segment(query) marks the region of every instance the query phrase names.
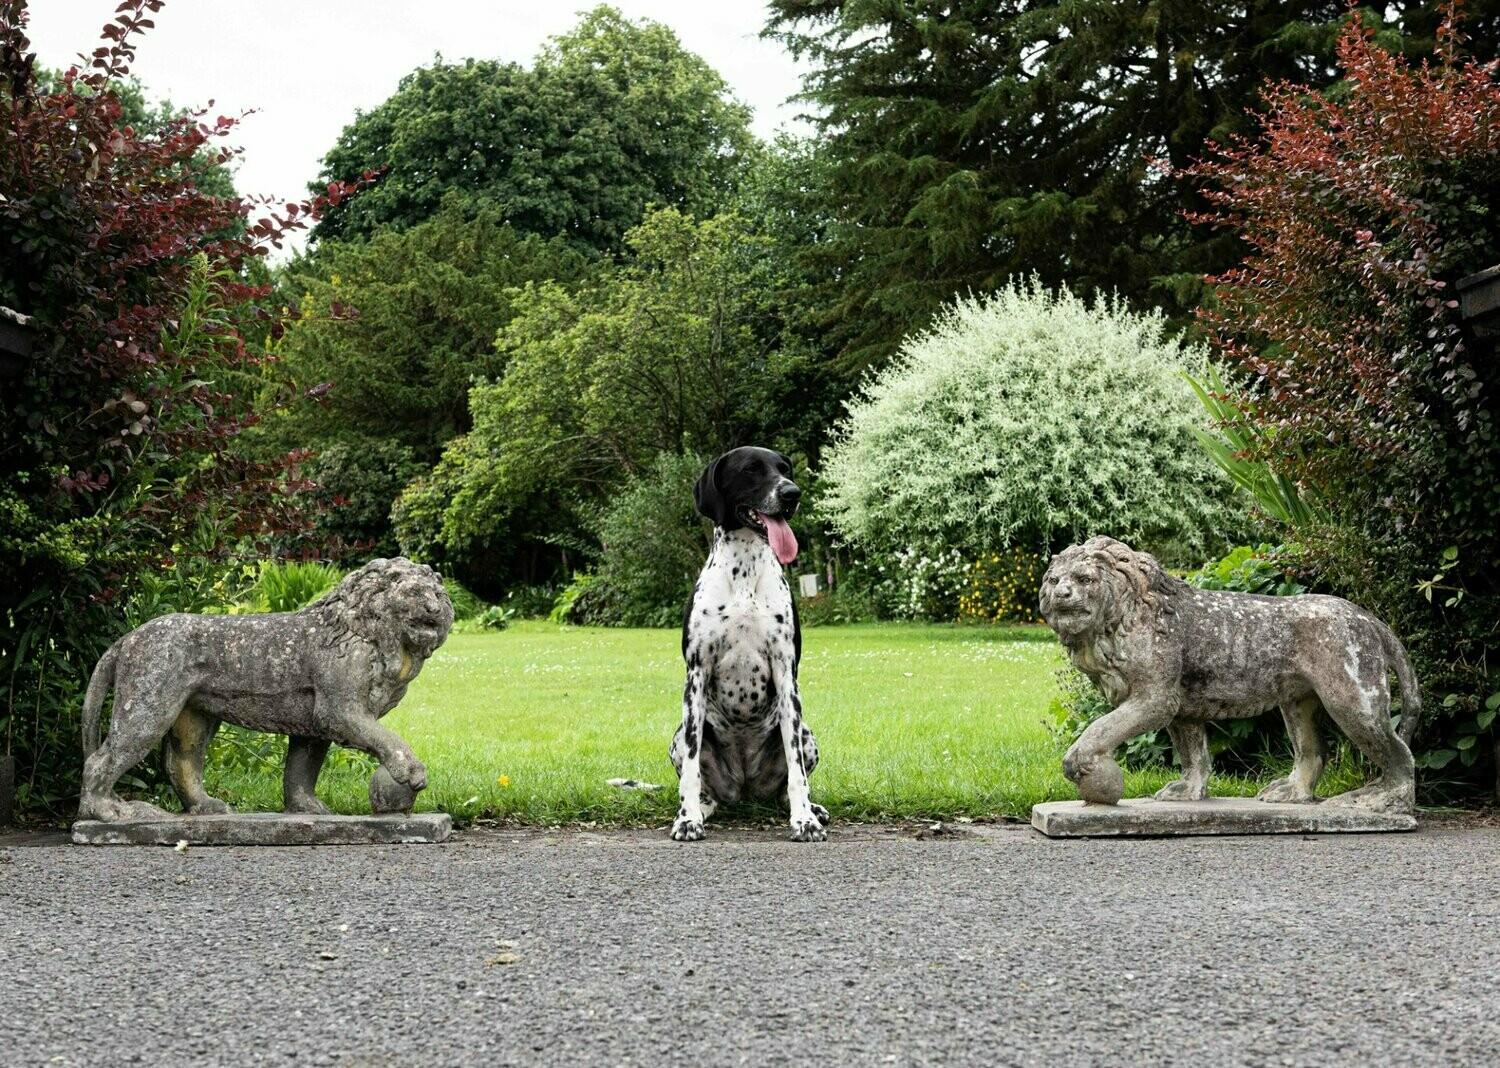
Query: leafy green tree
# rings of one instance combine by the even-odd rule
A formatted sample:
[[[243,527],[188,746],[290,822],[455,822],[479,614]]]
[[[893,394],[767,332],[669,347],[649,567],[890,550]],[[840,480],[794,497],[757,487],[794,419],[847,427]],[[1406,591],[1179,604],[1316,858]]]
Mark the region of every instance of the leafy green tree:
[[[513,313],[514,287],[541,280],[575,278],[586,268],[586,258],[562,242],[516,233],[491,206],[472,214],[451,202],[428,221],[405,231],[380,233],[367,242],[326,242],[310,257],[287,267],[280,282],[283,293],[297,302],[303,317],[286,335],[282,356],[297,379],[306,384],[331,383],[322,411],[294,413],[272,430],[279,443],[306,445],[377,437],[409,447],[421,463],[433,464],[447,440],[469,428],[467,393],[473,383],[500,375],[506,358],[494,349],[494,338]]]
[[[496,353],[506,368],[498,380],[470,391],[474,429],[450,443],[431,478],[411,486],[397,511],[397,529],[403,548],[452,559],[524,534],[531,541],[584,548],[574,533],[586,526],[587,504],[630,474],[642,472],[658,454],[712,453],[753,440],[779,441],[780,412],[775,403],[786,366],[800,363],[797,339],[788,332],[775,296],[784,288],[783,259],[732,212],[698,222],[669,207],[653,213],[627,237],[633,259],[572,288],[548,281],[529,285],[513,296],[516,312],[499,336]],[[523,509],[542,520],[540,527],[517,523]]]
[[[326,216],[315,231],[318,238],[368,235],[382,228],[406,228],[430,216],[451,192],[472,204],[492,205],[503,219],[522,232],[567,238],[581,247],[619,251],[626,231],[641,220],[648,205],[671,205],[698,216],[714,211],[731,190],[742,159],[753,145],[747,108],[732,99],[722,78],[660,23],[630,21],[614,8],[602,5],[587,13],[573,31],[549,42],[531,68],[494,61],[436,62],[405,77],[393,96],[346,127],[326,158],[321,183],[383,168],[378,184]]]
[[[1179,315],[1201,296],[1201,275],[1233,264],[1241,252],[1233,233],[1192,233],[1181,212],[1203,206],[1193,189],[1167,180],[1147,162],[1154,157],[1180,167],[1202,153],[1206,142],[1248,130],[1246,110],[1256,104],[1266,79],[1289,79],[1323,89],[1338,76],[1331,59],[1345,0],[1172,4],[1149,0],[1005,0],[910,0],[897,4],[849,0],[772,0],[768,32],[814,66],[804,85],[827,143],[830,207],[839,220],[826,241],[807,250],[821,277],[824,325],[854,367],[880,361],[955,294],[994,289],[1013,276],[1031,273],[1084,294],[1116,290],[1137,304],[1162,303]],[[1394,4],[1363,15],[1414,51],[1431,50],[1436,4]],[[1496,3],[1480,0],[1473,47],[1493,56]]]
[[[697,513],[692,489],[707,460],[696,454],[661,453],[644,471],[628,479],[589,522],[601,548],[593,585],[588,589],[595,622],[626,626],[670,626],[681,622],[683,607],[710,546],[710,525]]]

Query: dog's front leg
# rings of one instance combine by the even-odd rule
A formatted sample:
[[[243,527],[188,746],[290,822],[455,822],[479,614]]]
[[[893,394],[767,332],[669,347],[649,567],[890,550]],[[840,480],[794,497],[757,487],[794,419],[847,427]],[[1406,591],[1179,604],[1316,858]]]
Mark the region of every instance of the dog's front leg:
[[[706,704],[706,674],[700,664],[691,664],[684,687],[681,765],[679,771],[680,808],[671,830],[671,837],[677,841],[700,841],[705,835],[702,793],[701,751]]]
[[[808,776],[802,742],[802,719],[801,704],[796,681],[789,662],[773,661],[772,670],[778,696],[778,717],[787,768],[787,794],[793,840],[804,842],[822,841],[826,839],[825,825],[814,812],[810,799]]]

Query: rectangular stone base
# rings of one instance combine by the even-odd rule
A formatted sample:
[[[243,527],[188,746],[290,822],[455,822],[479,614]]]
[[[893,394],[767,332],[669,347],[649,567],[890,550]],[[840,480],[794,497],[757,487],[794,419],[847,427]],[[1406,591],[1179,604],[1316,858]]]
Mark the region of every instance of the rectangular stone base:
[[[1148,798],[1128,799],[1115,806],[1069,801],[1045,803],[1032,807],[1031,826],[1050,837],[1090,837],[1400,832],[1415,830],[1417,820],[1413,815],[1376,812],[1355,807],[1322,803],[1304,804],[1263,802],[1250,798],[1219,797],[1200,801],[1158,801]]]
[[[264,813],[236,813],[219,815],[179,816],[162,819],[116,822],[81,820],[72,826],[72,841],[84,845],[176,845],[182,842],[204,846],[283,846],[438,843],[447,840],[452,830],[452,818],[446,813],[371,816]]]

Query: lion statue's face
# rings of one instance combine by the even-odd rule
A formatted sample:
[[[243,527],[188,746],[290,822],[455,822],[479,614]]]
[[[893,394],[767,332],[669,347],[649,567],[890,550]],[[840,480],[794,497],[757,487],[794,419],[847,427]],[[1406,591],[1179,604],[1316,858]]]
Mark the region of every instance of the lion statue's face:
[[[399,624],[402,634],[402,645],[423,659],[430,657],[446,638],[454,620],[453,607],[440,579],[430,568],[397,557],[392,563],[398,565],[395,581],[383,592],[384,608]]]
[[[1044,576],[1040,594],[1040,611],[1047,624],[1064,640],[1088,634],[1112,630],[1120,620],[1123,581],[1107,557],[1093,550],[1089,544],[1072,546],[1054,558]]]
[[[454,620],[452,604],[437,573],[430,568],[401,557],[373,560],[349,575],[313,609],[333,613],[351,630],[385,647],[397,645],[419,660],[426,660],[445,640]]]

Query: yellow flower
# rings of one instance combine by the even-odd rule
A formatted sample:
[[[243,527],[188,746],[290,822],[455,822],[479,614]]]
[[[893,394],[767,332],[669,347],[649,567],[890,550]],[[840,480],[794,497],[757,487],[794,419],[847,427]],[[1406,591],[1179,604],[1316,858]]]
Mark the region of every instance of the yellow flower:
[[[508,776],[502,774],[496,780],[498,785],[503,788],[508,788],[510,785],[510,780]]]

